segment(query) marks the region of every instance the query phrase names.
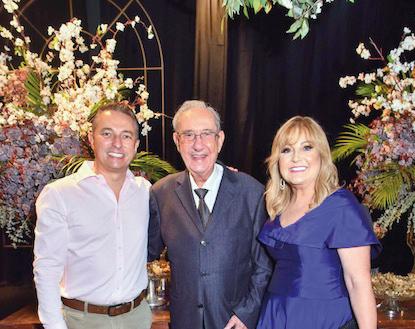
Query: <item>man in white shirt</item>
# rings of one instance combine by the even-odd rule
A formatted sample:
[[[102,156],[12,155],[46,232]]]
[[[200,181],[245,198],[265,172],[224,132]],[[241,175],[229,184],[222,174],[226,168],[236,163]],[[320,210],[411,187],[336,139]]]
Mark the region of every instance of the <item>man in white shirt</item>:
[[[147,286],[147,232],[149,216],[149,193],[150,183],[142,177],[135,177],[128,168],[136,153],[138,145],[138,122],[132,110],[124,103],[114,103],[100,107],[92,123],[92,131],[88,137],[95,156],[95,161],[84,162],[78,172],[49,184],[42,191],[36,204],[38,218],[35,231],[34,259],[34,275],[39,305],[39,318],[46,329],[61,329],[100,328],[147,329],[151,327],[151,311],[145,299],[144,292]]]

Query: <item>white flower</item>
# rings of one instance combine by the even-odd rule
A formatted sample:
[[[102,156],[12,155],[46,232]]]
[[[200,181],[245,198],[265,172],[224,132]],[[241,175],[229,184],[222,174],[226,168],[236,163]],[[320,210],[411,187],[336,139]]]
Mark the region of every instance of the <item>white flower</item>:
[[[404,108],[404,104],[400,101],[402,100],[396,99],[395,98],[392,102],[391,106],[392,110],[399,112],[403,110]]]
[[[82,45],[79,47],[79,51],[82,53],[84,53],[88,51],[88,47],[86,45]]]
[[[59,58],[62,62],[66,62],[73,61],[74,59],[74,55],[73,51],[70,50],[65,48],[62,48],[59,53]]]
[[[364,79],[364,80],[366,84],[370,84],[371,82],[376,80],[376,76],[375,73],[371,73],[369,74],[365,74]]]
[[[135,22],[138,23],[140,22],[140,17],[139,16],[135,16],[134,19]]]
[[[152,30],[152,26],[150,25],[147,29],[148,39],[153,39],[154,37],[153,31]]]
[[[24,45],[24,43],[22,39],[18,38],[16,38],[15,42],[15,46],[20,47]]]
[[[349,85],[351,86],[354,85],[356,82],[356,78],[353,76],[346,76],[339,79],[339,84],[341,88],[346,88],[348,84]]]
[[[411,31],[408,27],[404,27],[404,31],[403,29],[404,33],[405,34],[410,34],[411,32]]]
[[[19,0],[2,0],[4,4],[4,7],[8,13],[12,13],[16,10],[18,9],[18,5],[15,3],[21,1]]]
[[[132,89],[133,87],[133,80],[131,78],[127,78],[124,82],[124,83],[126,87],[127,88]]]
[[[109,53],[113,53],[115,49],[116,45],[116,40],[114,39],[107,39],[106,42],[106,49]]]
[[[103,34],[104,33],[106,32],[108,28],[108,24],[102,24],[101,23],[100,28]]]
[[[114,99],[116,95],[117,91],[117,89],[114,85],[110,86],[105,90],[105,94],[106,98],[110,99]]]
[[[369,51],[369,50],[366,49],[364,44],[363,43],[359,43],[358,47],[356,48],[356,52],[364,59],[368,59],[371,55]]]
[[[82,69],[85,74],[89,74],[90,72],[90,66],[87,64],[85,64],[82,68]]]
[[[62,82],[62,81],[66,80],[69,76],[71,76],[74,66],[74,63],[72,62],[68,62],[58,68],[59,73],[58,76],[58,80]]]
[[[292,1],[290,0],[278,0],[278,3],[282,6],[288,9],[292,9],[293,5],[292,6]]]
[[[14,27],[16,30],[19,26],[19,25],[16,15],[13,15],[13,18],[11,22],[10,20],[10,25]]]
[[[405,37],[401,44],[402,49],[407,50],[405,51],[410,51],[414,49],[415,47],[415,39],[414,35],[410,35]]]
[[[55,31],[53,27],[49,26],[48,25],[48,29],[47,32],[50,37]]]
[[[378,68],[376,74],[378,77],[383,77],[384,75],[384,74],[383,70]]]
[[[123,31],[124,31],[125,27],[126,26],[122,23],[118,22],[116,24],[116,30]]]
[[[13,36],[10,31],[5,28],[1,26],[0,27],[0,36],[1,36],[6,39],[13,40]]]

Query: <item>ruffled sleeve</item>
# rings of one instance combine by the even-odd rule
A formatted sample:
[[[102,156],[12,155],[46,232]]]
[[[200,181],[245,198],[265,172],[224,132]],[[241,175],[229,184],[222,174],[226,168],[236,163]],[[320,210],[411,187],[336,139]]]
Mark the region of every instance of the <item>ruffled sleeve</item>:
[[[381,246],[373,231],[371,218],[368,212],[357,200],[352,193],[346,190],[340,190],[337,198],[337,210],[330,219],[330,228],[326,242],[327,248],[345,248],[371,245],[371,257],[375,257],[381,252]]]

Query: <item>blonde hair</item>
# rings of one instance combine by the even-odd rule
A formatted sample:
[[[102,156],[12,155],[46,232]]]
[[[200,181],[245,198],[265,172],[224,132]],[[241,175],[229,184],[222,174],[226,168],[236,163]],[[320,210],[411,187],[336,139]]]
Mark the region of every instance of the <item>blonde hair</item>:
[[[282,178],[280,174],[278,165],[282,148],[288,145],[294,144],[302,133],[305,133],[308,139],[320,154],[321,164],[320,171],[316,180],[313,203],[309,206],[316,207],[329,195],[339,188],[337,169],[332,161],[330,147],[326,136],[322,128],[316,121],[309,117],[295,116],[282,125],[275,135],[272,146],[271,154],[266,161],[268,168],[268,173],[270,177],[267,183],[265,194],[266,207],[272,221],[278,215],[280,215],[288,205],[292,197],[293,192],[288,183],[284,189],[280,189],[280,183]]]

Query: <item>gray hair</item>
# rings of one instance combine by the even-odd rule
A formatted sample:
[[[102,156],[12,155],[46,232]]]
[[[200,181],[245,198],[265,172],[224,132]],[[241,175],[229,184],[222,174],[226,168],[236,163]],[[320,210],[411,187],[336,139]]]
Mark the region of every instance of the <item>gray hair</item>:
[[[221,125],[220,116],[218,112],[206,102],[199,100],[188,100],[183,103],[178,109],[175,114],[173,118],[172,123],[174,131],[177,131],[178,122],[179,120],[179,116],[185,112],[186,112],[193,109],[205,109],[210,112],[214,116],[215,124],[219,132],[221,129]]]

